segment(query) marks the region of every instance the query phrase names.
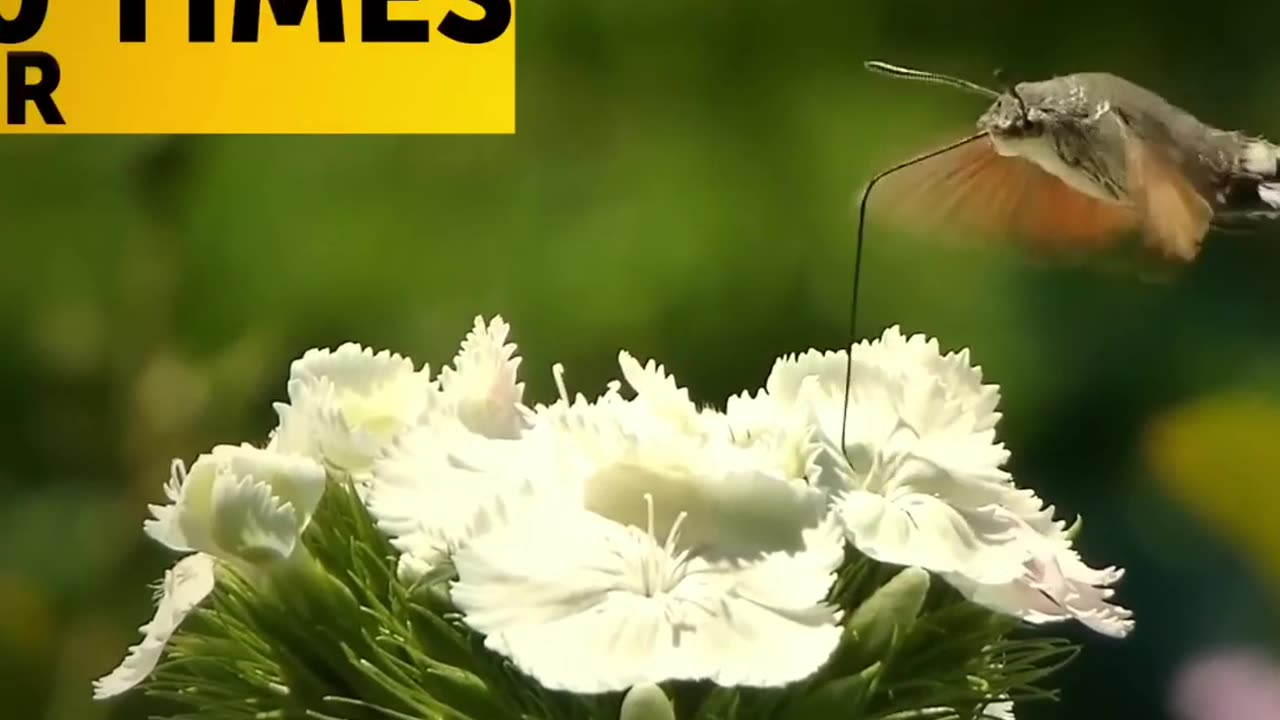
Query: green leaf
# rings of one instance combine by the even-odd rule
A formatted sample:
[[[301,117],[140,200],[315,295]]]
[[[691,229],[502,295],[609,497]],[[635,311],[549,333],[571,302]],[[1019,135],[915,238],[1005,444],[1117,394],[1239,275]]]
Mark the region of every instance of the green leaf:
[[[785,708],[780,715],[780,720],[824,720],[828,718],[850,718],[859,717],[868,698],[874,691],[877,679],[881,671],[881,663],[875,662],[856,674],[839,677],[818,685],[796,702]]]

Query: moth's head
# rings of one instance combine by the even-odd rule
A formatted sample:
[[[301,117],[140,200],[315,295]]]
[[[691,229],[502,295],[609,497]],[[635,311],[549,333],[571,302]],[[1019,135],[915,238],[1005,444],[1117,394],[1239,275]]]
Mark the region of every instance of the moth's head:
[[[1006,139],[1024,139],[1038,137],[1044,133],[1046,124],[1052,117],[1055,111],[1044,103],[1045,98],[1029,83],[1022,83],[999,95],[995,101],[980,117],[977,123],[978,129],[985,131],[996,137]]]

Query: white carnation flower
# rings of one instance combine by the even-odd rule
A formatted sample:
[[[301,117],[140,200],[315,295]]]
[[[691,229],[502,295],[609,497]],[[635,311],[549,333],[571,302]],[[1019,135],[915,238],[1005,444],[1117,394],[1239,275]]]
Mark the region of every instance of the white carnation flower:
[[[809,532],[814,551],[792,554],[776,552],[752,561],[712,561],[687,548],[680,533],[688,514],[676,514],[665,537],[655,534],[661,518],[644,530],[592,513],[549,503],[538,510],[524,508],[518,521],[475,538],[454,557],[460,577],[451,593],[467,624],[486,635],[486,646],[508,658],[545,687],[583,693],[618,691],[638,683],[683,679],[709,679],[721,685],[779,686],[806,677],[819,668],[839,642],[838,611],[822,602],[841,560],[837,529],[830,525]],[[828,548],[824,557],[815,549]]]
[[[409,583],[439,565],[471,531],[470,519],[482,505],[497,494],[508,491],[518,478],[514,472],[502,470],[518,463],[519,439],[528,427],[527,410],[522,403],[524,386],[518,379],[519,358],[515,344],[506,342],[510,328],[499,316],[488,323],[478,316],[451,364],[440,371],[437,386],[419,424],[406,432],[373,464],[367,501],[371,513],[401,552],[399,575]]]
[[[129,648],[122,663],[108,674],[93,683],[93,698],[100,700],[116,696],[132,688],[149,676],[159,661],[168,642],[183,621],[214,589],[214,559],[207,554],[196,553],[184,557],[166,572],[157,592],[157,608],[153,618],[138,629],[145,635],[141,642]]]
[[[1123,636],[1131,627],[1130,612],[1106,602],[1122,572],[1113,568],[1094,570],[1082,564],[1053,513],[1032,492],[1017,488],[1003,466],[1010,453],[996,438],[998,387],[983,383],[981,369],[970,365],[968,352],[941,354],[937,342],[919,335],[905,337],[895,326],[874,342],[855,345],[851,354],[811,352],[778,360],[766,386],[766,393],[738,400],[758,416],[789,412],[804,415],[819,428],[825,444],[819,485],[827,489],[850,541],[868,557],[891,564],[922,567],[938,573],[976,602],[1036,623],[1075,618],[1101,633]],[[845,407],[845,378],[850,369],[849,404]]]
[[[356,343],[345,343],[335,350],[311,349],[292,364],[288,387],[289,403],[275,404],[281,423],[272,437],[271,448],[310,456],[359,482],[364,482],[375,459],[398,435],[417,424],[431,401],[432,387],[428,367],[416,370],[411,360],[386,350],[377,353]]]
[[[468,541],[453,557],[459,577],[451,593],[469,626],[486,635],[486,643],[547,687],[585,693],[605,692],[672,679],[708,679],[723,685],[780,685],[808,676],[826,660],[840,638],[837,610],[824,602],[843,554],[840,527],[825,513],[823,496],[807,482],[818,447],[802,426],[790,443],[766,435],[757,443],[732,435],[732,418],[696,408],[659,366],[642,366],[624,353],[620,364],[638,397],[624,401],[616,386],[594,403],[566,398],[536,413],[537,420],[522,442],[529,446],[521,470],[533,494],[526,500],[499,499],[501,520]]]
[[[892,442],[892,453],[917,457],[953,474],[988,480],[1008,481],[1009,475],[1002,467],[1009,457],[1008,449],[997,440],[999,386],[984,383],[981,367],[970,366],[968,350],[941,354],[936,340],[918,334],[906,338],[896,326],[886,330],[879,339],[852,346],[851,402],[848,412],[844,452],[856,462],[872,463],[876,454],[888,454],[887,445]],[[839,446],[849,352],[811,352],[779,359],[766,383],[767,394],[781,406],[804,404],[838,451]]]
[[[993,584],[981,583],[964,576],[947,576],[948,581],[972,601],[1036,625],[1075,619],[1100,634],[1120,638],[1127,636],[1134,626],[1131,611],[1109,602],[1115,591],[1111,587],[1123,577],[1123,569],[1112,567],[1094,569],[1085,564],[1073,548],[1061,521],[1045,522],[1045,516],[1052,513],[1051,507],[1029,521],[1025,518],[1016,519],[1021,527],[1020,540],[1027,553],[1021,574],[1008,582]]]
[[[144,523],[144,531],[155,540],[177,551],[206,553],[215,557],[257,564],[290,558],[324,493],[326,478],[323,466],[308,458],[245,445],[221,445],[198,457],[188,471],[180,461],[175,462],[165,492],[171,503],[151,506],[153,518]]]
[[[1001,466],[1009,454],[994,438],[996,389],[982,383],[979,369],[967,367],[967,354],[939,355],[936,344],[914,337],[907,340],[893,327],[873,344],[854,347],[848,409],[845,413],[845,380],[850,358],[844,352],[811,352],[778,360],[767,382],[765,394],[747,402],[759,413],[800,413],[818,428],[824,441],[823,472],[817,483],[829,492],[851,542],[865,554],[882,562],[962,575],[986,582],[1005,582],[1020,573],[1024,549],[1019,546],[1015,525],[998,509],[1016,490]]]

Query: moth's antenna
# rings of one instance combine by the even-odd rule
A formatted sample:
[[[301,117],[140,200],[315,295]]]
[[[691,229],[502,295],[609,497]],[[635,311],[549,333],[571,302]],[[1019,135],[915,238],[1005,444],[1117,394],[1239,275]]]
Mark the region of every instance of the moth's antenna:
[[[863,63],[868,70],[889,76],[950,86],[962,90],[975,93],[990,98],[998,98],[1000,93],[970,81],[946,75],[912,69],[872,60]]]
[[[868,202],[871,191],[880,180],[898,171],[946,153],[985,137],[987,132],[980,132],[930,152],[920,155],[891,167],[875,175],[869,182],[863,191],[860,199],[856,230],[855,261],[853,280],[853,295],[850,307],[849,326],[849,347],[847,351],[846,373],[841,428],[840,446],[847,459],[846,443],[848,412],[851,393],[851,378],[853,366],[852,344],[856,341],[858,299],[861,273],[865,220]]]

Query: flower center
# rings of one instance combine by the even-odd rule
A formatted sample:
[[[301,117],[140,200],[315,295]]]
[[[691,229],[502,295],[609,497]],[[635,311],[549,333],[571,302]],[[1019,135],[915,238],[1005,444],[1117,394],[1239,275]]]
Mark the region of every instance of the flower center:
[[[688,515],[685,511],[679,512],[667,531],[664,541],[659,545],[655,524],[655,505],[653,495],[645,492],[644,497],[647,519],[645,528],[648,540],[653,544],[643,554],[640,564],[640,587],[642,594],[651,598],[664,594],[674,588],[682,576],[686,553],[676,550],[681,528]]]
[[[360,429],[380,437],[387,438],[397,433],[406,424],[403,417],[405,402],[403,388],[398,388],[392,383],[386,383],[366,394],[344,389],[339,405],[343,418],[349,426]]]
[[[618,523],[634,527],[656,537],[669,537],[678,524],[685,524],[690,511],[702,518],[705,502],[693,481],[679,472],[650,467],[642,464],[624,461],[611,463],[600,468],[586,480],[583,490],[584,507],[591,512]],[[661,514],[655,510],[654,497],[662,507]],[[648,498],[644,506],[636,502],[641,498]],[[696,528],[692,535],[699,536]],[[680,533],[686,537],[690,533]]]

